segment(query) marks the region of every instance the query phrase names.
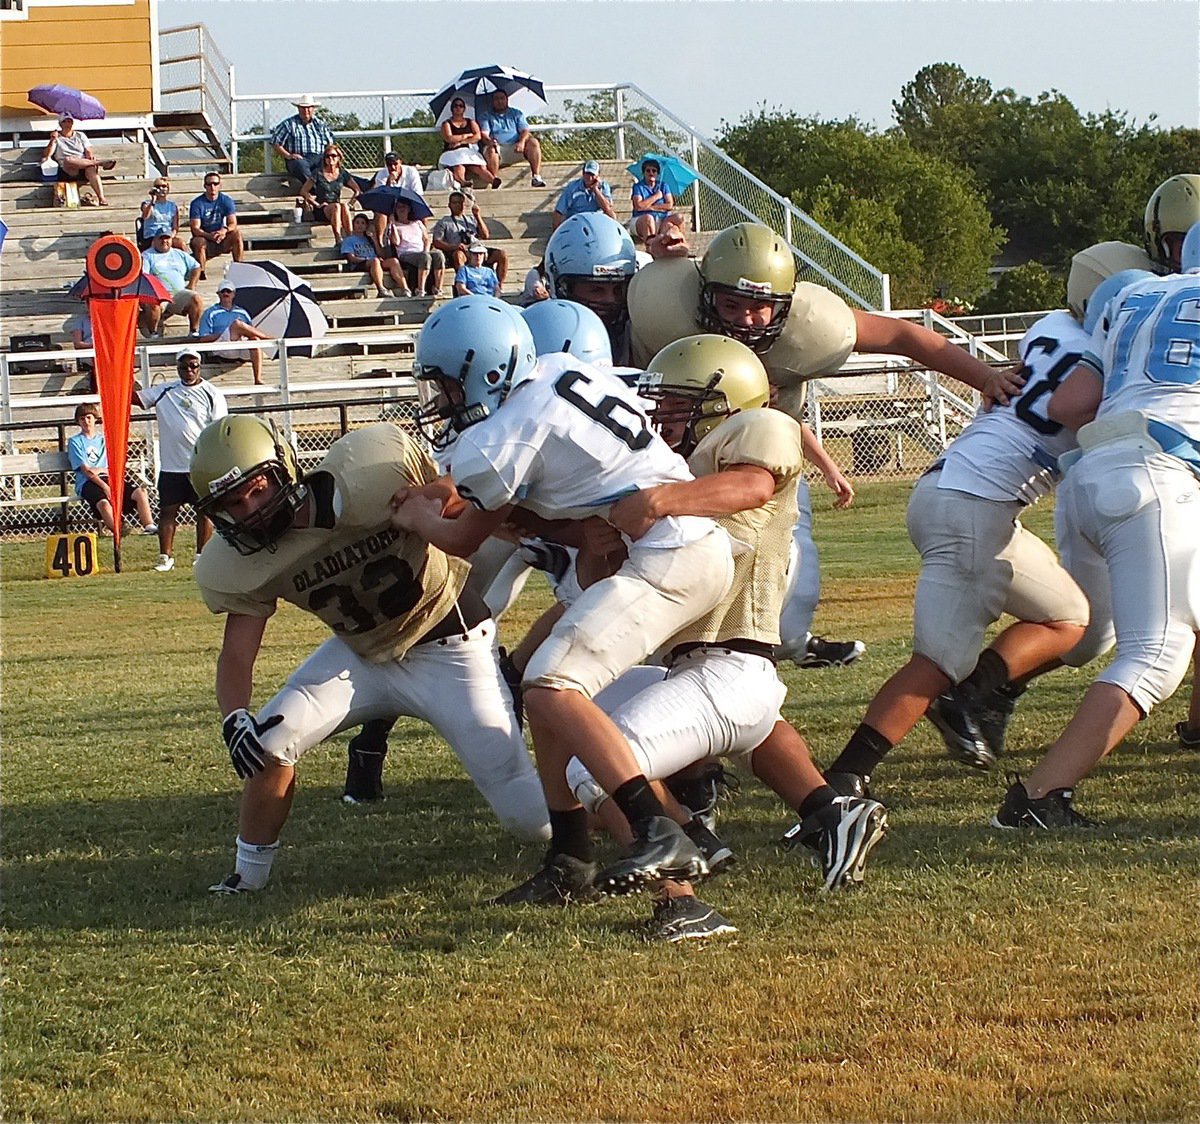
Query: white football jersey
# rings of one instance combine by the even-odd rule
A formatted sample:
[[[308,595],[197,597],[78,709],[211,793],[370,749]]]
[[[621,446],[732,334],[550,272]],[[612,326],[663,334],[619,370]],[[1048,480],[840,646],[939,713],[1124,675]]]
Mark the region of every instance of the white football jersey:
[[[1080,361],[1089,344],[1089,336],[1069,313],[1058,310],[1036,321],[1018,344],[1026,381],[1021,393],[1006,406],[997,405],[978,414],[946,451],[938,486],[993,500],[1033,503],[1051,492],[1058,481],[1057,457],[1076,447],[1075,432],[1049,419],[1045,409],[1054,390]]]
[[[461,495],[486,511],[512,502],[548,519],[580,519],[595,515],[603,517],[613,503],[632,492],[664,483],[692,480],[687,464],[655,433],[635,392],[610,371],[600,370],[563,353],[542,356],[531,376],[517,384],[495,414],[461,432],[451,449],[450,472]],[[712,520],[694,517],[663,518],[639,541],[639,545],[670,548],[700,539],[716,527]]]
[[[1103,398],[1096,417],[1127,411],[1139,411],[1150,421],[1150,432],[1167,451],[1181,456],[1200,469],[1200,274],[1186,274],[1148,279],[1123,289],[1105,306],[1085,359],[1104,379]]]

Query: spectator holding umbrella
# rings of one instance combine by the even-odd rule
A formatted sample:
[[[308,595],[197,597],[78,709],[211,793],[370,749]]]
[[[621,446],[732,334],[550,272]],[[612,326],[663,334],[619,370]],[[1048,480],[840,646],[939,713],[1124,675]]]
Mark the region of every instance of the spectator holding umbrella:
[[[59,115],[59,127],[51,131],[48,143],[42,154],[42,162],[52,159],[59,165],[61,178],[72,180],[85,179],[95,193],[98,205],[109,206],[105,196],[100,175],[101,170],[111,170],[115,165],[115,160],[99,161],[95,159],[89,139],[86,134],[75,129],[74,119],[68,112]]]
[[[403,265],[413,267],[416,273],[415,290],[417,295],[426,294],[433,295],[440,291],[445,258],[441,251],[431,248],[431,236],[423,221],[412,217],[412,205],[408,199],[398,197],[393,206],[392,215],[385,234],[384,258],[395,258]],[[402,290],[400,296],[410,295]]]
[[[342,258],[350,264],[366,270],[376,289],[377,296],[384,299],[390,295],[383,281],[383,265],[377,251],[376,244],[369,235],[369,222],[366,214],[358,213],[353,217],[353,233],[343,240],[338,251]],[[387,264],[389,275],[399,290],[407,293],[407,285],[400,263],[395,259],[388,259]]]
[[[341,201],[342,189],[348,189],[353,197],[359,194],[358,182],[342,165],[343,153],[337,145],[331,143],[325,148],[320,166],[314,171],[301,187],[297,205],[307,204],[331,226],[335,243],[340,243],[351,227],[349,206]]]

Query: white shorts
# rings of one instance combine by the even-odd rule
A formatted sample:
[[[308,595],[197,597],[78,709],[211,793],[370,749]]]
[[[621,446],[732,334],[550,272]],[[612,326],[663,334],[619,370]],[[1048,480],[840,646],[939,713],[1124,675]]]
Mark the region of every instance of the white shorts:
[[[681,547],[665,548],[640,547],[636,542],[618,573],[587,588],[568,608],[533,655],[524,673],[524,686],[579,691],[590,698],[627,669],[643,661],[687,625],[720,603],[733,582],[732,542],[724,531],[715,528],[703,537]]]
[[[914,608],[914,652],[930,660],[956,684],[966,678],[977,664],[987,628],[1005,613],[1032,623],[1066,622],[1083,626],[1089,621],[1087,599],[1049,547],[1020,524],[1021,503],[986,500],[957,490],[938,488],[938,473],[930,473],[917,480],[907,510],[908,535],[922,557]]]
[[[1196,631],[1200,626],[1200,483],[1184,462],[1133,438],[1101,445],[1089,450],[1072,466],[1059,490],[1059,503],[1065,506],[1064,516],[1105,560],[1110,580],[1117,655],[1096,681],[1113,684],[1125,691],[1144,714],[1173,694],[1190,668]]]
[[[1067,666],[1079,668],[1107,653],[1115,643],[1115,631],[1113,626],[1111,588],[1108,570],[1102,554],[1080,534],[1078,528],[1067,521],[1066,514],[1067,505],[1060,500],[1054,510],[1055,543],[1060,560],[1087,597],[1090,611],[1089,623],[1081,640],[1062,659]]]
[[[772,662],[764,657],[737,652],[716,645],[693,650],[675,660],[664,679],[653,682],[609,714],[626,738],[645,777],[660,780],[697,761],[717,756],[753,752],[781,719],[780,708],[787,692]],[[595,811],[608,796],[576,757],[569,762],[566,777],[576,796],[589,811]]]
[[[496,662],[494,621],[486,620],[465,634],[416,645],[402,659],[375,664],[362,658],[338,637],[327,639],[290,677],[282,689],[255,716],[260,723],[278,714],[285,720],[264,733],[262,740],[269,755],[282,764],[295,765],[306,752],[336,732],[373,720],[404,715],[424,719],[446,740],[503,825],[520,839],[548,839],[548,816],[539,780],[520,732]]]

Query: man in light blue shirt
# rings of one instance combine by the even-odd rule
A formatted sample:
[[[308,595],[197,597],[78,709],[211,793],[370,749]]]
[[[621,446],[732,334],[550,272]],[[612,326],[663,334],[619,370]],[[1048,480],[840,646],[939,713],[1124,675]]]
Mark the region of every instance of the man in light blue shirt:
[[[552,229],[556,229],[570,215],[600,212],[615,220],[610,185],[599,178],[600,166],[596,160],[589,160],[583,164],[581,177],[568,183],[563,189],[556,204],[552,218]]]
[[[497,90],[492,96],[492,109],[477,117],[482,136],[480,146],[492,178],[492,189],[500,188],[502,182],[499,175],[500,168],[516,162],[519,157],[528,160],[531,172],[531,186],[546,187],[545,181],[540,176],[542,154],[539,141],[530,132],[525,116],[519,109],[508,107],[508,94]]]
[[[187,315],[189,319],[189,332],[194,335],[198,328],[202,307],[201,297],[194,289],[201,271],[200,263],[188,252],[171,247],[171,232],[161,232],[154,237],[150,248],[142,256],[142,268],[144,273],[157,277],[171,294],[171,301],[156,305],[143,304],[139,323],[144,335],[159,334],[162,320],[173,314]]]
[[[467,252],[467,263],[457,270],[454,281],[454,296],[482,295],[490,297],[496,296],[499,290],[499,280],[494,270],[483,263],[488,249],[483,245],[476,242],[470,246]]]
[[[252,324],[251,317],[245,309],[235,305],[236,287],[231,281],[223,280],[217,288],[218,303],[205,310],[200,319],[196,340],[203,343],[248,340],[263,340],[271,338]],[[258,349],[218,351],[213,353],[219,357],[236,360],[250,359],[255,385],[261,385],[262,350]]]

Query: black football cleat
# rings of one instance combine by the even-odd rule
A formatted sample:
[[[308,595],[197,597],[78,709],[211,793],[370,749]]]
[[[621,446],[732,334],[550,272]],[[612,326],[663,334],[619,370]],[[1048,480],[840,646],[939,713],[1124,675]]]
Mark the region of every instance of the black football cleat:
[[[714,876],[724,872],[736,863],[736,856],[730,847],[697,816],[682,828],[700,850],[708,868],[709,876]]]
[[[870,799],[869,776],[850,772],[831,770],[824,773],[825,782],[841,796],[845,796]]]
[[[988,745],[972,713],[972,707],[965,693],[958,689],[952,689],[934,699],[925,715],[940,733],[948,751],[953,758],[973,768],[987,772],[994,764],[996,759]]]
[[[601,871],[596,880],[596,887],[603,893],[615,895],[629,893],[647,884],[663,880],[694,881],[708,874],[708,867],[701,851],[678,824],[663,815],[649,820],[640,834],[636,836],[625,857]]]
[[[348,743],[348,761],[342,801],[349,804],[376,802],[384,799],[382,779],[384,763],[388,747],[387,736],[395,720],[374,720],[364,723],[360,732]]]
[[[656,900],[646,934],[648,940],[675,943],[683,940],[704,938],[735,933],[737,928],[712,907],[693,896],[688,895]]]
[[[598,868],[596,863],[582,860],[566,854],[549,851],[542,867],[527,880],[491,900],[492,905],[562,905],[588,901],[595,897],[594,882]]]
[[[1019,778],[1015,778],[1000,808],[990,821],[993,827],[1010,830],[1028,829],[1049,830],[1092,828],[1100,826],[1098,822],[1085,817],[1073,808],[1073,788],[1055,788],[1036,800],[1030,797],[1024,785]]]
[[[805,846],[814,852],[814,862],[819,863],[824,877],[823,890],[832,891],[848,884],[857,884],[863,882],[866,863],[871,851],[883,839],[887,826],[887,812],[883,805],[871,799],[842,796],[784,833],[784,846]]]
[[[804,654],[794,661],[797,667],[808,669],[818,669],[849,666],[856,662],[865,652],[865,644],[861,641],[832,641],[820,636],[812,635],[807,641]]]
[[[1175,730],[1180,748],[1191,750],[1200,750],[1200,728],[1189,728],[1186,722],[1180,722],[1176,724]]]

